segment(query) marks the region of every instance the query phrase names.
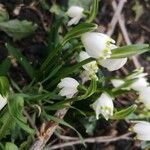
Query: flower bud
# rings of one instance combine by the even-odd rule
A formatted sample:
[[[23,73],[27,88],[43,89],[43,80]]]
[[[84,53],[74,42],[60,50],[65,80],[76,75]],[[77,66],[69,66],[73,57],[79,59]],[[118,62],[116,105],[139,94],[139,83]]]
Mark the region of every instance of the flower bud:
[[[141,88],[141,90],[139,92],[139,100],[144,103],[147,108],[150,109],[150,87],[143,87],[145,88]]]
[[[64,96],[66,96],[66,98],[72,98],[78,91],[77,86],[78,88],[79,83],[74,79],[69,77],[65,77],[67,78],[61,79],[61,81],[58,85],[59,88],[61,89],[59,95]]]
[[[137,135],[137,139],[145,141],[150,141],[150,123],[145,121],[140,121],[134,125],[132,129],[133,129],[133,130]]]
[[[68,26],[70,26],[74,24],[76,25],[80,20],[83,16],[83,11],[85,10],[81,7],[77,6],[72,6],[68,9],[67,14],[68,16],[72,18],[68,23]]]
[[[4,98],[0,93],[0,110],[7,104],[7,100],[5,96]]]
[[[97,59],[101,59],[103,58],[105,59],[110,57],[111,53],[111,43],[115,43],[116,42],[107,35],[102,33],[93,32],[89,32],[84,34],[83,34],[81,38],[81,40],[84,46],[86,51],[89,55],[89,56]]]
[[[83,68],[91,74],[94,74],[98,71],[98,67],[96,61],[92,61],[92,62],[86,64],[82,66]],[[80,62],[89,58],[91,57],[88,55],[89,54],[84,51],[81,51],[79,55],[79,60]]]
[[[96,114],[96,119],[99,119],[99,115],[102,114],[107,121],[109,118],[110,117],[113,115],[113,111],[114,107],[112,99],[107,93],[102,93],[102,95],[92,104],[92,108],[93,108]]]
[[[126,82],[124,80],[118,79],[112,79],[111,82],[114,87],[117,88],[124,84]]]

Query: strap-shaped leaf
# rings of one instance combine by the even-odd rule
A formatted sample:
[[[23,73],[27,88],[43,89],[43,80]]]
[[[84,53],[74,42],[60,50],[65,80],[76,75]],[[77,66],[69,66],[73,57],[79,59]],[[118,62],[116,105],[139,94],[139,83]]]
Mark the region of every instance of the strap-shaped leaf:
[[[137,106],[137,104],[136,106],[135,104],[125,109],[120,110],[122,111],[116,111],[118,112],[114,113],[113,117],[111,117],[111,119],[115,119],[116,120],[120,119],[124,119],[136,110]]]
[[[7,75],[7,73],[11,65],[10,59],[8,58],[6,58],[0,65],[0,75],[2,76]]]
[[[85,60],[80,62],[77,64],[76,64],[73,66],[65,68],[59,72],[59,76],[54,80],[52,81],[50,85],[51,87],[58,83],[60,80],[61,79],[71,74],[84,65],[94,60],[93,58],[89,58]]]
[[[65,43],[70,40],[74,38],[76,38],[87,32],[90,32],[96,29],[97,27],[97,25],[92,23],[82,23],[80,24],[75,27],[70,31],[68,32],[64,38],[63,43]]]
[[[81,35],[87,32],[89,32],[94,30],[98,27],[97,26],[96,24],[88,23],[84,23],[80,24],[73,28],[72,30],[68,32],[64,38],[62,43],[60,44],[54,49],[50,52],[48,56],[44,62],[41,66],[40,70],[43,71],[48,65],[52,59],[58,52],[59,51],[60,51],[65,44],[70,40],[74,38],[80,37]]]
[[[90,14],[88,19],[87,22],[89,22],[89,23],[93,21],[96,17],[98,10],[99,4],[99,0],[93,0],[92,3],[91,10],[90,8],[90,13],[88,14]]]
[[[25,70],[27,74],[28,74],[31,79],[35,78],[35,72],[33,68],[27,60],[25,56],[24,55],[23,56],[21,52],[10,44],[8,43],[5,44],[5,45],[8,50],[8,51],[10,54],[11,55],[15,57]]]
[[[0,22],[0,30],[4,31],[6,33],[15,40],[19,40],[28,36],[32,34],[33,34],[33,32],[37,29],[37,25],[32,23],[33,22],[30,22],[26,20],[21,21],[17,19],[13,19],[15,20],[4,21],[6,22]]]
[[[96,79],[92,79],[89,87],[84,95],[80,97],[79,98],[78,100],[86,99],[87,98],[94,94],[97,88],[97,83]]]
[[[33,134],[34,132],[34,130],[29,127],[26,123],[26,119],[24,117],[22,113],[22,110],[24,105],[24,101],[23,97],[18,94],[13,94],[15,95],[10,96],[8,100],[8,104],[9,112],[12,116],[16,123],[24,130],[30,134]]]
[[[144,53],[145,52],[150,51],[150,45],[148,44],[133,44],[135,45],[130,45],[117,48],[112,50],[111,58],[115,58],[113,59],[117,58],[121,58],[130,57],[135,55]]]
[[[1,95],[6,96],[9,90],[9,82],[7,78],[8,77],[2,76],[0,76],[0,94],[3,94]]]

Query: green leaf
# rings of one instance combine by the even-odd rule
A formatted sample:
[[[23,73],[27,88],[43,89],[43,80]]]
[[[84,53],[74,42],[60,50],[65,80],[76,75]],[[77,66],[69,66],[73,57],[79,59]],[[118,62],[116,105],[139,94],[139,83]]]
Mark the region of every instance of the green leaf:
[[[87,98],[94,94],[97,88],[97,81],[94,79],[92,79],[89,87],[84,95],[80,97],[79,98],[78,100],[86,99]]]
[[[0,76],[0,94],[3,94],[1,95],[6,96],[9,90],[9,82],[7,78],[8,77],[2,76]]]
[[[7,74],[9,69],[11,65],[10,59],[8,58],[6,58],[0,65],[0,75],[3,76]]]
[[[68,41],[74,38],[80,37],[81,35],[87,32],[89,32],[94,30],[98,27],[97,26],[96,24],[88,23],[84,23],[80,24],[75,27],[70,31],[68,32],[64,38],[62,43],[57,46],[54,50],[50,52],[48,56],[41,66],[41,68],[40,69],[42,73],[43,71],[50,63],[50,62],[53,58],[62,48]]]
[[[115,58],[113,59],[118,58],[122,58],[129,57],[139,54],[141,54],[147,51],[150,51],[150,47],[149,44],[133,44],[135,45],[130,45],[117,48],[112,50],[111,58]]]
[[[68,32],[64,38],[63,43],[65,43],[74,38],[76,38],[87,32],[90,32],[96,29],[97,27],[97,25],[92,23],[82,23],[80,24],[75,27],[70,31]]]
[[[3,116],[2,118],[1,116],[1,120],[0,120],[3,124],[0,129],[0,140],[7,134],[8,130],[10,130],[13,126],[15,123],[13,117],[8,113],[10,112],[6,112]],[[10,123],[11,121],[11,125]]]
[[[26,119],[24,117],[22,113],[22,110],[24,105],[24,101],[23,97],[18,94],[14,94],[8,98],[8,105],[9,111],[13,118],[20,127],[24,130],[30,134],[33,134],[34,132],[34,130],[29,127],[26,123]]]
[[[116,111],[118,112],[114,113],[113,117],[111,117],[111,119],[115,119],[116,120],[120,119],[124,119],[136,110],[137,106],[137,104],[136,106],[135,104],[125,109],[120,110],[122,111]]]
[[[0,22],[0,30],[4,31],[6,33],[15,40],[21,40],[21,39],[26,37],[34,33],[37,28],[37,25],[32,23],[33,22],[30,22],[26,20],[21,21],[16,19],[12,20],[3,22]]]
[[[13,143],[7,142],[5,146],[5,150],[19,150],[17,146]]]
[[[99,0],[93,0],[92,3],[91,10],[90,8],[90,12],[89,15],[90,13],[89,17],[86,22],[90,23],[91,22],[95,19],[98,12],[99,4]]]
[[[6,9],[4,8],[3,7],[0,3],[0,22],[8,21],[9,19],[9,15]]]
[[[63,78],[73,73],[78,69],[84,65],[94,60],[93,58],[89,58],[85,60],[80,62],[77,64],[73,66],[62,69],[59,73],[59,76],[54,80],[53,80],[49,86],[50,87],[54,86],[56,84]]]
[[[27,74],[28,74],[31,79],[35,78],[35,72],[33,68],[27,60],[25,56],[24,55],[23,56],[21,52],[10,44],[8,43],[5,44],[5,45],[8,50],[9,54],[15,57],[25,70]]]

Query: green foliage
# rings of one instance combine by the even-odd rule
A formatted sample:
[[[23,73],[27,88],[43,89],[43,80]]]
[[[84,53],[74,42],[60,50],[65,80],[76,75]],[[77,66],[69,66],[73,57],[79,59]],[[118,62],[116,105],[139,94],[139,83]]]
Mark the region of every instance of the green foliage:
[[[117,120],[126,118],[128,116],[136,110],[137,106],[138,105],[133,105],[125,109],[120,110],[120,111],[115,112],[112,118],[112,119],[116,119]]]
[[[11,59],[7,58],[0,64],[0,76],[8,75],[7,74],[7,73],[10,67],[11,63],[10,64],[10,60]]]
[[[98,12],[99,4],[99,0],[93,0],[91,8],[89,14],[90,14],[88,20],[87,18],[87,22],[91,22],[95,19]]]
[[[2,7],[4,6],[0,5],[0,22],[7,21],[9,20],[9,15],[6,9]]]
[[[31,79],[35,78],[35,71],[28,61],[24,55],[22,55],[22,54],[18,49],[14,48],[11,44],[7,43],[6,42],[6,47],[8,50],[9,54],[16,58],[17,60],[22,66],[25,70],[27,74],[28,74]]]
[[[7,142],[5,146],[5,150],[19,150],[17,146],[15,144],[8,142]]]
[[[16,19],[15,20],[11,20],[4,22],[0,22],[0,30],[4,31],[5,32],[11,37],[15,40],[21,40],[21,39],[26,37],[34,33],[37,28],[37,25],[25,20],[21,21]]]
[[[11,115],[18,125],[24,130],[30,134],[33,134],[34,132],[34,130],[30,128],[27,124],[27,122],[22,113],[24,104],[24,100],[22,96],[15,94],[11,96],[10,96],[8,100],[8,105],[9,111]]]
[[[8,94],[9,90],[9,83],[8,79],[4,76],[0,76],[0,94],[3,94],[1,95],[6,96]]]
[[[141,54],[145,52],[150,51],[150,47],[149,44],[133,44],[135,45],[123,46],[112,50],[112,53],[111,58],[115,58],[113,59],[118,58],[122,58],[129,57],[133,56],[137,54]]]

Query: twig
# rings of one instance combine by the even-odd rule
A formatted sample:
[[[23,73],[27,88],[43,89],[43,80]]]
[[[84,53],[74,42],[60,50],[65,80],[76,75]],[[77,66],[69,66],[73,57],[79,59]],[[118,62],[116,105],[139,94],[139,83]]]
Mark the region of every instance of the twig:
[[[44,123],[42,124],[41,129],[39,135],[37,139],[33,144],[30,149],[31,150],[42,150],[45,146],[46,144],[53,134],[55,130],[58,126],[58,123],[53,121],[48,121],[50,122]],[[64,109],[59,110],[55,113],[55,117],[60,118],[58,119],[63,119],[68,110],[68,108],[64,108]]]
[[[27,119],[29,122],[32,128],[34,128],[36,132],[36,135],[39,135],[39,132],[37,128],[33,122],[30,116],[26,110],[24,108],[23,113],[27,118]]]
[[[120,14],[117,14],[117,16],[119,24],[120,27],[124,38],[126,43],[129,45],[132,43],[130,39],[126,28],[124,19],[124,15],[122,15],[122,18]],[[141,66],[141,65],[138,60],[136,56],[134,56],[132,57],[133,61],[133,62],[136,68],[140,68]],[[117,8],[117,4],[115,0],[113,0],[112,5],[114,12]]]
[[[99,143],[108,142],[112,142],[120,140],[132,140],[129,136],[133,133],[127,133],[125,134],[117,137],[109,136],[103,136],[91,138],[87,138],[83,140],[84,141],[78,140],[77,140],[69,142],[64,143],[46,147],[47,148],[50,150],[52,150],[65,147],[79,144],[82,144],[83,141],[86,143]]]
[[[108,29],[107,33],[110,37],[113,33],[115,29],[116,25],[118,21],[118,17],[120,14],[126,1],[127,0],[120,0],[119,4],[118,5],[117,7],[116,5],[117,9],[116,7],[115,12],[109,26],[109,31]]]

